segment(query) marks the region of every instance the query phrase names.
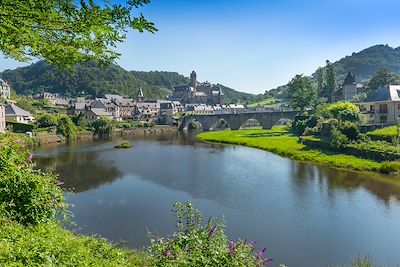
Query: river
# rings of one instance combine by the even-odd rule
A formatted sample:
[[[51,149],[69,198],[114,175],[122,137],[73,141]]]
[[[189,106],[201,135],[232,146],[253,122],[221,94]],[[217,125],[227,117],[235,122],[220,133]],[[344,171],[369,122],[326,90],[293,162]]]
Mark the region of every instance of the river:
[[[356,255],[369,256],[374,263],[394,266],[400,262],[400,182],[394,182],[391,178],[375,174],[360,173],[289,160],[261,150],[237,146],[226,146],[206,144],[197,141],[190,135],[172,133],[130,139],[134,146],[130,149],[118,150],[113,147],[119,140],[43,147],[35,152],[35,160],[41,169],[53,169],[58,173],[66,188],[72,188],[73,193],[67,193],[67,201],[75,206],[71,209],[77,226],[67,226],[85,234],[96,234],[117,242],[124,242],[128,247],[139,248],[149,244],[147,231],[164,236],[175,230],[171,209],[174,202],[191,200],[207,219],[210,215],[224,216],[227,222],[227,235],[233,239],[256,240],[259,248],[268,247],[267,255],[275,259],[272,267],[284,263],[290,266],[323,266],[347,263]]]

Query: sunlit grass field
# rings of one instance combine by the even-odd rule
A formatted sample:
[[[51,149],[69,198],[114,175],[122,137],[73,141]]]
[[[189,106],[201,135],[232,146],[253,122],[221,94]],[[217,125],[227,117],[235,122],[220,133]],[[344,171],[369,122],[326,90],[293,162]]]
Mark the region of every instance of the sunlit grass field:
[[[216,132],[205,132],[198,135],[197,136],[200,140],[208,142],[215,142],[231,144],[242,145],[265,150],[291,159],[303,161],[311,161],[322,164],[343,168],[348,168],[356,170],[371,171],[379,171],[381,163],[375,161],[359,158],[355,156],[340,153],[332,151],[308,147],[305,145],[298,142],[298,137],[292,135],[286,127],[275,127],[271,130],[255,129],[246,129],[234,131],[229,130]]]

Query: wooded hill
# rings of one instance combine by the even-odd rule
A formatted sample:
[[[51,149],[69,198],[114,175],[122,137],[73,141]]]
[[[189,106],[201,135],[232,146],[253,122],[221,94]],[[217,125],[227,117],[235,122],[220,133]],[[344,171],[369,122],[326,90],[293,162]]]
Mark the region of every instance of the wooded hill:
[[[27,66],[5,71],[0,73],[0,77],[8,81],[12,88],[20,95],[33,95],[39,92],[45,91],[71,97],[83,94],[94,96],[101,96],[107,93],[117,94],[131,96],[136,96],[140,87],[143,90],[145,97],[149,99],[162,99],[168,95],[172,94],[174,86],[186,84],[190,81],[188,78],[176,72],[156,71],[145,72],[141,71],[127,71],[117,65],[101,66],[93,62],[77,65],[73,68],[72,72],[57,69],[42,61]],[[240,100],[246,99],[250,99],[253,95],[236,91],[236,90],[220,85],[224,94],[227,103],[235,103]]]
[[[396,74],[400,74],[400,47],[396,48],[389,47],[388,45],[375,45],[359,52],[343,58],[333,63],[337,72],[337,78],[338,84],[342,84],[346,76],[349,71],[355,74],[357,82],[367,82],[372,76],[376,72],[380,69],[386,67]],[[284,85],[277,88],[265,92],[263,98],[269,98],[273,97],[278,98],[286,98],[287,96],[286,90],[288,86]],[[312,78],[316,77],[314,72]],[[260,95],[256,97],[260,99]]]

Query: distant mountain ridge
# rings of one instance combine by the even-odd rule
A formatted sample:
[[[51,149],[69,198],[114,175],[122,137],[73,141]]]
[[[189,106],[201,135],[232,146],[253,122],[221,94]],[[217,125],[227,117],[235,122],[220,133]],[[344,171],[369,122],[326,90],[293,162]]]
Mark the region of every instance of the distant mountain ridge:
[[[107,93],[117,94],[131,96],[136,96],[141,87],[145,96],[147,99],[162,99],[171,94],[174,86],[187,84],[190,79],[176,72],[156,71],[145,72],[143,71],[127,71],[116,65],[112,65],[103,67],[93,62],[78,65],[73,68],[73,73],[57,69],[42,61],[12,70],[7,70],[0,73],[0,77],[8,81],[17,94],[28,95],[32,95],[42,91],[46,91],[68,96],[76,96],[82,93],[94,96],[101,96]],[[250,99],[253,95],[247,93],[239,92],[233,89],[220,85],[225,95],[226,103],[233,103],[242,100]]]
[[[400,47],[394,48],[387,45],[375,45],[359,52],[345,57],[339,60],[334,63],[337,71],[337,76],[339,80],[344,80],[346,75],[350,71],[356,75],[357,80],[361,81],[365,81],[370,79],[375,72],[384,67],[388,67],[390,70],[396,74],[400,74]]]

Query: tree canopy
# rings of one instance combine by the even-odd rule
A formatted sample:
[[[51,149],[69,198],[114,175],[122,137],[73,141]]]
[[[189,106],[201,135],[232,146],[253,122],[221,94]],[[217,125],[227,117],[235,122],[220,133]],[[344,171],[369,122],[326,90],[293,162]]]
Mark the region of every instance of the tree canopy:
[[[391,84],[395,84],[399,82],[400,82],[400,78],[399,76],[394,74],[389,68],[382,68],[374,74],[370,80],[368,84],[368,92],[370,93],[375,92],[378,88]]]
[[[290,102],[290,106],[303,112],[306,108],[311,106],[315,101],[316,93],[316,89],[313,83],[309,78],[302,75],[297,75],[288,83],[288,89]]]
[[[113,62],[119,55],[114,49],[116,45],[125,39],[128,29],[134,29],[140,32],[146,31],[153,33],[157,30],[152,22],[147,21],[142,14],[133,14],[139,7],[150,2],[149,0],[106,1],[82,0],[78,1],[72,0],[0,0],[0,50],[6,56],[19,61],[28,61],[32,58],[39,58],[57,66],[70,68],[77,63],[94,60],[106,64]]]

